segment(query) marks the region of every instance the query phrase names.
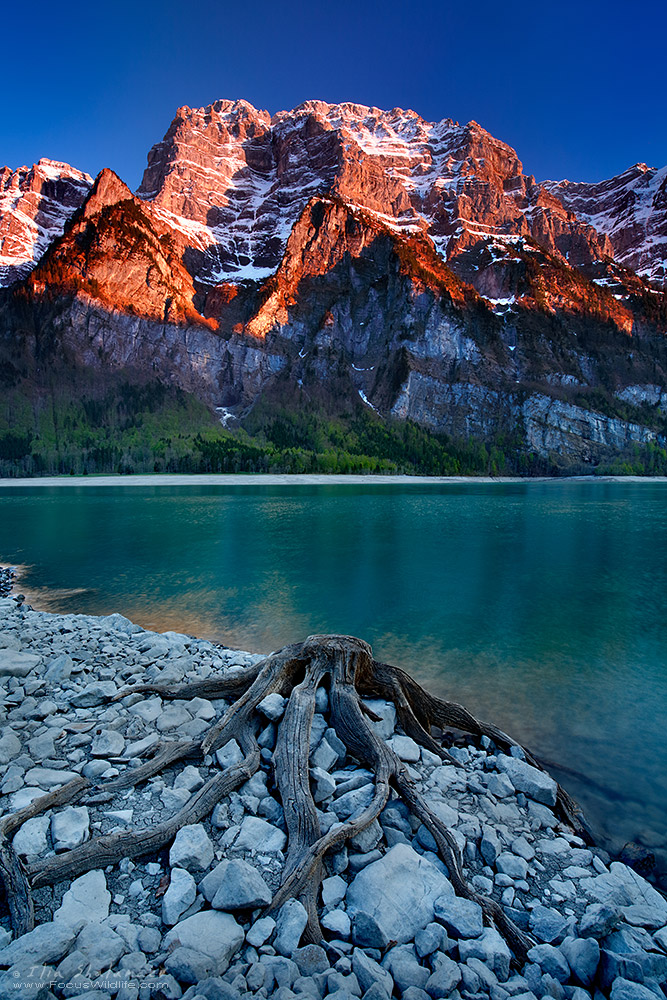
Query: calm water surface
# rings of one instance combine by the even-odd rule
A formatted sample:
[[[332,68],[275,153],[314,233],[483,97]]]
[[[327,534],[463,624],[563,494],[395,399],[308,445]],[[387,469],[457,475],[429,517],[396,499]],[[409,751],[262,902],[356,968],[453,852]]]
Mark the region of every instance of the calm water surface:
[[[549,482],[523,484],[206,487],[93,487],[9,489],[0,491],[0,560],[26,566],[22,584],[40,608],[98,614],[119,611],[148,628],[189,632],[253,651],[269,651],[318,631],[356,634],[372,643],[376,656],[406,668],[439,695],[463,702],[477,715],[495,722],[560,770],[556,774],[584,806],[600,837],[613,848],[632,838],[660,848],[667,842],[667,629],[667,484]]]

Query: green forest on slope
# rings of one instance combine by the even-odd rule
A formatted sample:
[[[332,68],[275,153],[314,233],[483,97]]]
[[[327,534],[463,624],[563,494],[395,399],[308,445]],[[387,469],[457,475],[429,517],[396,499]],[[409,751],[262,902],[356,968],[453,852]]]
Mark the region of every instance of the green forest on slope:
[[[206,406],[187,393],[156,381],[144,386],[121,381],[100,397],[61,390],[27,395],[15,388],[4,391],[0,404],[0,473],[2,477],[151,473],[325,473],[448,475],[551,475],[588,471],[562,467],[557,461],[525,453],[521,435],[499,436],[490,441],[456,440],[445,434],[432,432],[409,420],[387,419],[359,404],[333,417],[320,406],[288,408],[263,400],[251,410],[242,428],[228,430],[222,427]],[[596,473],[622,475],[667,475],[667,451],[649,444],[597,466]]]

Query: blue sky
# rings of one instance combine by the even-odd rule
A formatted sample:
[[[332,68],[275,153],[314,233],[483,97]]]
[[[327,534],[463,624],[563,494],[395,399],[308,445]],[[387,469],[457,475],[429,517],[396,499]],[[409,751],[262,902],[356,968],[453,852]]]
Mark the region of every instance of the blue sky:
[[[526,3],[480,0],[476,4],[438,0],[356,0],[267,3],[147,0],[141,5],[124,0],[97,7],[74,0],[65,5],[36,0],[30,4],[8,3],[2,15],[4,104],[0,122],[0,163],[14,168],[45,156],[66,161],[93,174],[110,165],[132,188],[139,184],[150,146],[162,137],[179,105],[202,106],[220,98],[243,98],[272,112],[290,108],[309,98],[413,109],[427,119],[474,120],[516,148],[526,171],[539,178],[602,179],[640,160],[659,167],[667,163],[667,111],[664,42],[667,32],[667,7],[657,0],[636,4],[591,0]]]

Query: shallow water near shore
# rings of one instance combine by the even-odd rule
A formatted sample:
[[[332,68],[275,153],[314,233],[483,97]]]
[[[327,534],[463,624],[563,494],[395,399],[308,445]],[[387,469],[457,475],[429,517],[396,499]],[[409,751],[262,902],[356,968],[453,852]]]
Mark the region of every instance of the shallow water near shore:
[[[254,651],[267,651],[315,632],[345,632],[366,638],[378,657],[404,667],[436,693],[462,703],[531,747],[581,802],[601,839],[615,849],[631,838],[663,851],[667,840],[667,772],[664,733],[667,722],[667,633],[664,627],[667,585],[667,483],[550,482],[491,484],[381,484],[18,488],[0,492],[0,561],[23,566],[20,587],[37,607],[72,613],[103,614],[118,611],[148,628],[188,632]]]

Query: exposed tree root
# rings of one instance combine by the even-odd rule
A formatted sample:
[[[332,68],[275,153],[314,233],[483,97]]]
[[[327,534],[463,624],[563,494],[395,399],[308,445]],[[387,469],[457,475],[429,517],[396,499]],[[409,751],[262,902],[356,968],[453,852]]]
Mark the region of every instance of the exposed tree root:
[[[475,892],[466,880],[456,839],[421,796],[405,765],[369,724],[375,718],[361,698],[376,697],[393,702],[401,729],[422,746],[456,765],[433,733],[450,727],[477,736],[487,736],[505,750],[517,744],[497,727],[479,722],[465,708],[430,695],[402,670],[374,660],[368,644],[348,636],[310,636],[305,642],[288,646],[250,668],[228,676],[169,687],[145,684],[121,690],[116,700],[137,693],[155,693],[164,698],[185,699],[199,696],[235,699],[222,718],[200,740],[158,743],[151,760],[113,779],[96,783],[82,777],[40,798],[0,822],[0,873],[10,905],[14,934],[26,933],[35,923],[31,890],[77,877],[87,871],[157,851],[170,843],[181,827],[204,819],[218,802],[249,779],[260,766],[258,705],[268,695],[276,691],[289,699],[279,727],[272,764],[289,834],[282,882],[268,909],[275,912],[288,898],[299,898],[309,914],[305,938],[316,943],[322,936],[318,915],[318,894],[325,871],[325,856],[365,829],[379,816],[393,789],[432,834],[457,894],[479,903],[487,923],[497,926],[518,959],[523,960],[533,941],[516,926],[496,902]],[[135,786],[182,760],[202,758],[234,739],[240,745],[244,759],[211,777],[175,815],[155,826],[100,836],[72,850],[25,867],[12,849],[10,839],[23,823],[53,807],[82,800],[92,805],[109,801],[117,791]],[[317,691],[322,684],[328,687],[330,723],[350,755],[374,774],[375,788],[372,801],[359,815],[322,833],[309,781],[309,748]],[[586,836],[577,804],[559,787],[557,808],[563,818]],[[537,768],[541,764],[525,750],[526,759]]]

